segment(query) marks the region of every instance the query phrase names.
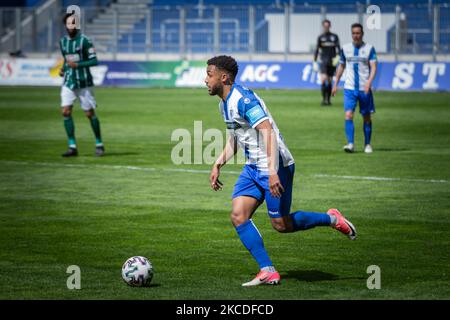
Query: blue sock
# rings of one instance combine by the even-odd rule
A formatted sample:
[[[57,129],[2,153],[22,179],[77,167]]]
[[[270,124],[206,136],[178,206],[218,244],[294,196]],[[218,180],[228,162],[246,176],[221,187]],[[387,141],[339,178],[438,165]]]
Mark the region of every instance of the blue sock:
[[[371,139],[372,127],[372,122],[364,122],[363,129],[364,127],[365,144],[365,145],[370,144]]]
[[[251,219],[241,225],[235,228],[243,244],[250,252],[259,265],[260,269],[268,266],[272,266],[272,262],[269,257],[265,249],[264,245],[263,240],[258,230]]]
[[[329,215],[325,213],[306,212],[300,211],[295,212],[290,214],[292,220],[293,226],[295,231],[305,230],[319,226],[330,226],[331,222],[331,219]]]
[[[354,125],[353,120],[345,120],[345,131],[348,143],[354,144]]]

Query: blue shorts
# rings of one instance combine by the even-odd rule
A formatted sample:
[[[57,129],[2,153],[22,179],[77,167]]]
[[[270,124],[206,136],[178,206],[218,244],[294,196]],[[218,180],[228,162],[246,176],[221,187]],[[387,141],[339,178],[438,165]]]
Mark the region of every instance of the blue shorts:
[[[375,112],[375,109],[373,97],[371,90],[367,95],[364,91],[357,91],[348,89],[344,89],[344,109],[346,112],[349,111],[355,112],[357,102],[359,102],[360,112],[362,116],[367,115]]]
[[[232,197],[233,199],[240,196],[247,196],[252,197],[261,202],[266,201],[268,213],[270,218],[279,218],[289,214],[292,200],[292,193],[293,179],[295,171],[295,163],[287,167],[280,166],[278,173],[279,178],[282,185],[285,190],[280,198],[273,197],[270,193],[268,179],[270,177],[266,174],[259,172],[256,165],[245,165],[235,185]]]

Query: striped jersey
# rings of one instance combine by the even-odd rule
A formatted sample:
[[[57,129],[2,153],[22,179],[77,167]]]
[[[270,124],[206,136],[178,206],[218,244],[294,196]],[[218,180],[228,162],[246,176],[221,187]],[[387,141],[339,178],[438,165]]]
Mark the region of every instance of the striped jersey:
[[[283,139],[276,124],[268,110],[263,100],[251,90],[234,83],[225,101],[221,100],[219,104],[219,109],[227,126],[227,128],[236,139],[239,146],[244,152],[247,164],[255,164],[259,171],[268,171],[267,152],[262,144],[263,141],[255,129],[256,126],[266,120],[270,122],[277,138],[277,143],[280,161],[282,159],[282,165],[286,167],[294,163],[294,159]]]
[[[370,61],[377,61],[377,56],[374,48],[371,44],[363,43],[360,47],[356,47],[353,43],[348,43],[343,46],[340,56],[340,64],[346,64],[345,84],[344,87],[346,89],[363,91],[370,74]]]
[[[95,49],[91,40],[83,34],[79,33],[73,39],[68,36],[62,37],[59,43],[61,52],[64,59],[63,71],[64,69],[64,81],[63,85],[72,90],[82,88],[93,86],[93,79],[89,67],[97,65],[97,59]],[[78,63],[78,67],[74,69],[70,68],[66,62],[71,61]]]

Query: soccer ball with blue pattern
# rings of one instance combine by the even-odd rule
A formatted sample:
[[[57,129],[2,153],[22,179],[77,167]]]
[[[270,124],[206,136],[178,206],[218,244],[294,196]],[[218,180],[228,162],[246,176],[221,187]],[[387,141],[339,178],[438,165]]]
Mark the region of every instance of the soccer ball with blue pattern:
[[[122,269],[122,278],[128,285],[138,287],[148,286],[152,280],[154,272],[153,267],[150,261],[146,258],[142,256],[135,256],[130,258],[123,264]]]

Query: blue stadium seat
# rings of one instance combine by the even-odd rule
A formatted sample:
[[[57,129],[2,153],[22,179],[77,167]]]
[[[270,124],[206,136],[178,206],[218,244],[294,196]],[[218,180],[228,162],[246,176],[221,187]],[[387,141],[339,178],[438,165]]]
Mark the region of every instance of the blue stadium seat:
[[[256,23],[255,49],[258,53],[267,51],[268,45],[267,35],[268,31],[267,23],[264,18],[265,14],[273,12],[283,12],[283,8],[273,5],[288,2],[290,0],[203,0],[204,8],[199,11],[198,0],[154,0],[152,4],[148,5],[153,7],[152,26],[152,50],[162,52],[170,51],[179,52],[179,10],[173,10],[174,6],[185,5],[186,11],[186,51],[191,52],[208,52],[214,50],[213,35],[214,29],[212,5],[220,5],[220,16],[222,21],[219,28],[220,44],[219,50],[225,52],[244,52],[248,50],[248,37],[249,19],[248,4],[254,4],[257,8],[255,15]],[[398,3],[407,18],[409,32],[408,37],[410,41],[415,40],[415,49],[423,53],[432,51],[432,36],[433,24],[431,15],[423,13],[428,11],[428,0],[396,0],[395,3],[387,4],[380,0],[378,4],[382,6],[384,12],[395,12],[395,8]],[[327,12],[339,13],[355,12],[355,1],[313,0],[307,1],[295,1],[294,12],[309,13],[319,13],[321,4],[327,5]],[[119,46],[125,51],[129,51],[132,45],[132,52],[140,52],[145,46],[146,21],[144,19],[135,24],[131,32],[121,37]],[[440,45],[449,51],[450,8],[442,8],[440,25],[443,30],[440,37]],[[388,34],[388,48],[392,49],[392,41],[393,29]],[[411,50],[413,46],[409,45],[406,49]],[[440,0],[433,3],[445,2]],[[371,1],[373,5],[378,1]]]

